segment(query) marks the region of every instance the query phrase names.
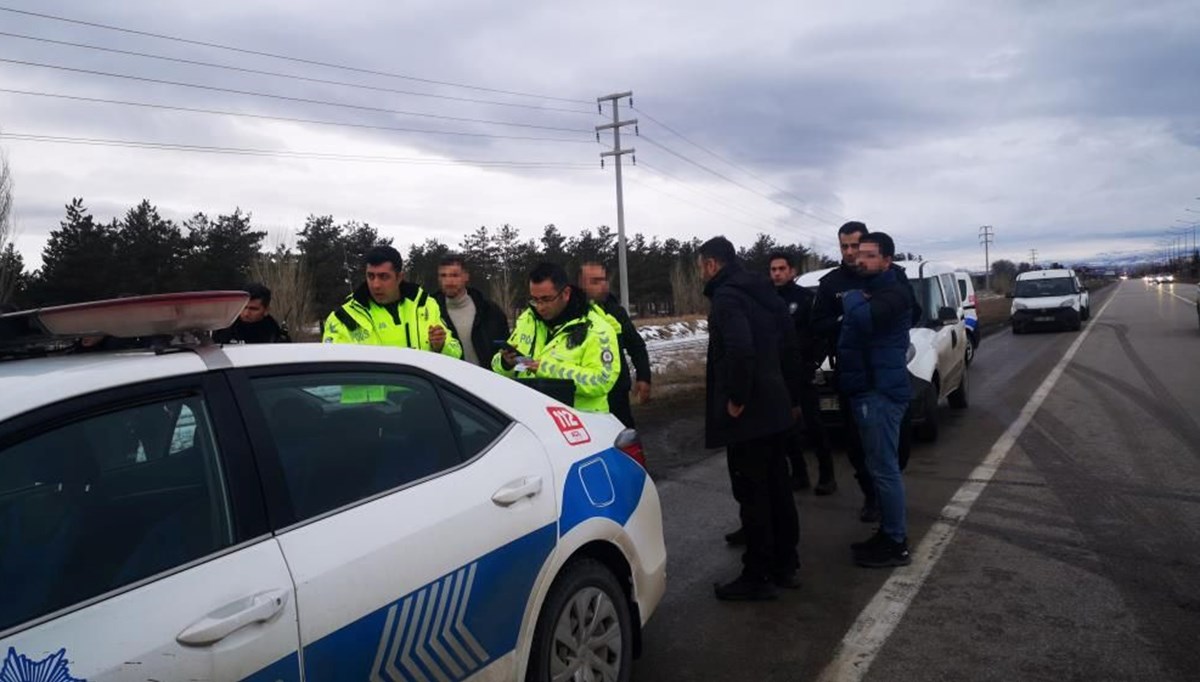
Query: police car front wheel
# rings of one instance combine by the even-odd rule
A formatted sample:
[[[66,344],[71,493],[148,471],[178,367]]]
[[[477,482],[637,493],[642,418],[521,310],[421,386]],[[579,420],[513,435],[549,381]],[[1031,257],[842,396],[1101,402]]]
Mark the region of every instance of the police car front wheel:
[[[527,678],[530,682],[571,681],[626,682],[630,679],[632,662],[632,632],[630,607],[623,590],[612,572],[602,564],[592,559],[579,559],[568,566],[552,586],[538,619]]]

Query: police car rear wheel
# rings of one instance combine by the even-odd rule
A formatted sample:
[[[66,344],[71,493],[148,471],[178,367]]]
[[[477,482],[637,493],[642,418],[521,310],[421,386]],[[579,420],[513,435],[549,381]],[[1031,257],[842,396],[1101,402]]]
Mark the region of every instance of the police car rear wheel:
[[[535,682],[567,681],[584,682],[627,682],[631,675],[632,649],[632,632],[630,608],[623,591],[615,576],[603,564],[591,559],[581,559],[570,564],[558,578],[550,591],[540,614],[531,652],[528,680]]]

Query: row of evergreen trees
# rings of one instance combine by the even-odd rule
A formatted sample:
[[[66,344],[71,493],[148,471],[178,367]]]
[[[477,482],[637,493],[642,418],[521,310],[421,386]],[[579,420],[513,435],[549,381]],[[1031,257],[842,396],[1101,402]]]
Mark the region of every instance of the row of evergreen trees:
[[[393,243],[368,224],[352,221],[338,224],[332,216],[309,216],[292,244],[267,244],[268,232],[254,228],[250,214],[239,209],[214,218],[201,212],[179,223],[165,218],[145,199],[122,217],[100,222],[77,197],[66,208],[66,215],[44,246],[41,269],[28,273],[19,253],[11,245],[0,254],[1,269],[14,274],[5,296],[22,307],[59,304],[124,295],[203,289],[238,288],[248,281],[261,280],[276,291],[275,309],[294,324],[308,326],[328,313],[361,281],[361,257],[372,245]],[[407,277],[434,291],[438,261],[450,251],[464,255],[470,267],[473,283],[511,311],[519,308],[527,293],[524,275],[538,260],[561,262],[573,273],[582,261],[604,261],[616,280],[616,233],[605,225],[569,236],[553,225],[544,226],[540,237],[525,239],[515,227],[506,224],[497,228],[479,227],[453,245],[432,238],[411,245],[405,253]],[[635,233],[628,240],[630,299],[635,312],[643,314],[697,313],[703,305],[694,261],[700,239],[650,238]],[[781,247],[791,250],[812,268],[829,263],[803,245],[782,244],[764,233],[740,251],[748,266],[765,271],[767,254]],[[281,312],[281,293],[287,310]]]

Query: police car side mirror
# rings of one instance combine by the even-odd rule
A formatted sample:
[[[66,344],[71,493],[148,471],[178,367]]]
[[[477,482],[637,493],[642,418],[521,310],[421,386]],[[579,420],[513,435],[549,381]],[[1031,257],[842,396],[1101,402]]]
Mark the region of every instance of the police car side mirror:
[[[939,308],[938,313],[937,322],[944,324],[950,324],[955,323],[959,320],[957,308],[947,306]]]

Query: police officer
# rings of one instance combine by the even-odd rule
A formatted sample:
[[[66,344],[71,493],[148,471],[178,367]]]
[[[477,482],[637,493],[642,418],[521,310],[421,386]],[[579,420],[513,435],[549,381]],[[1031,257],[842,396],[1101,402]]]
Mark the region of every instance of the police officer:
[[[808,489],[810,481],[803,455],[803,446],[805,442],[815,450],[818,464],[818,482],[814,489],[816,495],[828,495],[834,493],[837,488],[832,460],[831,446],[827,432],[820,418],[819,397],[812,380],[819,363],[810,324],[815,294],[794,282],[797,274],[795,255],[789,252],[777,251],[768,255],[769,275],[778,293],[788,307],[788,311],[794,323],[801,354],[800,401],[803,423],[794,425],[787,439],[788,455],[791,465],[793,488],[799,490]]]
[[[368,345],[381,345],[426,350],[458,358],[462,358],[462,349],[458,340],[446,328],[439,305],[418,285],[404,281],[401,254],[391,246],[379,245],[369,249],[365,255],[365,282],[351,294],[343,305],[333,311],[326,320],[323,341],[327,343],[350,343]]]
[[[608,398],[610,411],[627,427],[635,427],[630,400],[631,378],[627,356],[636,369],[636,383],[633,387],[638,400],[644,404],[650,399],[651,387],[651,369],[646,344],[633,324],[628,313],[610,292],[606,266],[598,262],[584,262],[580,269],[580,283],[589,300],[601,308],[610,317],[610,323],[619,333],[618,345],[621,364],[618,380]]]
[[[609,412],[608,395],[616,383],[620,370],[618,331],[612,328],[607,315],[568,283],[566,271],[557,264],[544,262],[537,265],[529,274],[530,307],[519,316],[508,342],[509,348],[500,349],[492,358],[492,369],[502,375],[512,377],[530,377],[571,380],[575,386],[574,407],[585,412]]]

